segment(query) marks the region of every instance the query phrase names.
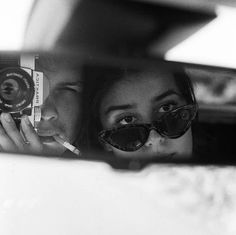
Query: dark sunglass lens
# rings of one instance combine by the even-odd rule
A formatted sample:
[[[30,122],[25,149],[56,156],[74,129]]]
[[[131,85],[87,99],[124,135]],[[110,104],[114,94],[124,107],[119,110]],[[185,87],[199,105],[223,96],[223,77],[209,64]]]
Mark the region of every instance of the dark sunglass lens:
[[[119,149],[126,151],[134,151],[140,148],[146,141],[148,137],[148,131],[142,126],[129,126],[131,127],[126,127],[118,129],[110,135],[110,142],[111,144]]]
[[[168,114],[163,118],[161,127],[163,134],[168,136],[172,138],[176,138],[179,137],[185,133],[190,125],[193,117],[194,115],[194,110],[193,110],[189,108],[184,108],[173,112],[168,113]]]

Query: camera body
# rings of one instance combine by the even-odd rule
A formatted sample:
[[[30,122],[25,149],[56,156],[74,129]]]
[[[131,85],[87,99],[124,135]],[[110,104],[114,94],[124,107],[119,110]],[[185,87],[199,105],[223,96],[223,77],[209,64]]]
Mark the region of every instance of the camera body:
[[[15,121],[18,126],[22,115],[27,115],[35,128],[37,127],[37,123],[41,120],[41,105],[43,104],[44,90],[44,84],[43,73],[35,70],[35,63],[38,56],[34,54],[23,54],[15,55],[9,54],[5,55],[0,55],[0,112],[7,112],[11,114]]]

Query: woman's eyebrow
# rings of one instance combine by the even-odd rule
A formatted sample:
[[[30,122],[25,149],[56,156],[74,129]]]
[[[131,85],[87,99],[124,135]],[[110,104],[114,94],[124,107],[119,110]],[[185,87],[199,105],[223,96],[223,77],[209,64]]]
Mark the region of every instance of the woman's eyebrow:
[[[125,110],[130,109],[134,107],[134,105],[130,104],[127,104],[123,105],[118,105],[110,106],[106,109],[105,114],[106,115],[108,115],[110,112],[120,110]]]
[[[174,90],[168,90],[163,93],[154,97],[152,100],[152,102],[157,102],[171,95],[176,95],[180,97],[182,96],[177,92]]]

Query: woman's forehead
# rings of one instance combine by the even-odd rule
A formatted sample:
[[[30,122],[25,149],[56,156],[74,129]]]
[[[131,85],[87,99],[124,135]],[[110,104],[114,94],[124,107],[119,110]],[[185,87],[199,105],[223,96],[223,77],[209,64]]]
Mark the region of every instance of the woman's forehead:
[[[156,93],[161,93],[165,91],[166,89],[170,89],[178,91],[178,88],[175,81],[174,76],[169,73],[148,71],[142,73],[125,77],[121,80],[116,83],[113,87],[113,90],[118,90],[126,92],[127,90],[132,93],[132,90],[143,88],[147,88],[147,91],[152,91],[152,90]]]
[[[136,104],[143,103],[144,101],[148,102],[152,102],[153,98],[154,98],[170,90],[177,92],[175,93],[180,93],[175,83],[174,77],[169,75],[161,76],[154,74],[150,74],[144,73],[137,76],[130,76],[123,79],[113,85],[113,86],[104,98],[102,106],[116,105],[125,104],[138,103]]]

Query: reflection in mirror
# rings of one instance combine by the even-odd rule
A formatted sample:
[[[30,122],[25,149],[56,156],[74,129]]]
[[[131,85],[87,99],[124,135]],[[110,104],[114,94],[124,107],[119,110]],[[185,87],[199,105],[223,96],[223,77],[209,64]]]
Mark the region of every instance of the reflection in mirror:
[[[235,163],[235,155],[236,151],[234,134],[236,130],[236,109],[235,102],[236,92],[235,88],[236,80],[236,74],[235,70],[218,68],[194,68],[189,65],[186,69],[187,74],[191,77],[195,85],[195,94],[198,101],[199,111],[198,122],[199,126],[198,129],[204,130],[203,136],[207,139],[204,151],[205,158],[209,159],[214,162],[218,162]],[[198,140],[202,143],[201,139]]]
[[[195,86],[195,94],[198,100],[199,105],[202,111],[201,113],[201,117],[204,121],[207,117],[207,112],[210,116],[210,111],[217,112],[217,115],[212,115],[209,121],[214,122],[235,122],[234,118],[236,97],[236,72],[233,70],[208,69],[192,68],[189,66],[186,70],[187,74],[194,80]],[[203,117],[203,111],[205,112]]]
[[[196,119],[197,113],[197,104],[195,98],[191,81],[183,69],[179,68],[175,70],[167,67],[151,68],[131,68],[101,67],[86,67],[83,72],[85,82],[91,85],[88,91],[85,90],[86,98],[86,106],[90,107],[86,116],[87,125],[83,125],[87,130],[88,148],[99,150],[112,153],[114,156],[124,158],[142,158],[144,157],[162,159],[180,159],[192,157],[194,148],[192,126]],[[95,80],[88,83],[89,79]]]
[[[84,108],[83,127],[81,145],[85,152],[91,152],[100,153],[102,157],[107,156],[108,160],[117,162],[147,160],[176,162],[177,161],[218,161],[229,159],[228,156],[220,159],[218,155],[224,153],[231,154],[230,149],[225,152],[226,143],[228,147],[231,142],[218,144],[223,139],[220,132],[222,128],[229,135],[234,125],[220,124],[216,121],[213,125],[209,115],[214,106],[213,116],[217,121],[217,114],[222,106],[221,92],[225,93],[225,97],[234,97],[231,90],[234,79],[233,73],[228,70],[187,65],[175,63],[168,63],[164,66],[159,64],[139,67],[94,65],[85,65],[82,72],[85,84],[83,104]],[[209,105],[209,99],[214,99],[214,104]]]
[[[82,87],[82,83],[79,63],[67,56],[60,55],[38,53],[30,54],[31,53],[19,54],[9,53],[0,55],[0,103],[1,115],[0,138],[1,152],[10,152],[45,155],[62,155],[68,149],[78,154],[76,147],[72,145],[75,141],[79,132],[80,118],[80,107]]]
[[[153,60],[112,60],[106,57],[89,59],[69,54],[51,54],[47,53],[21,54],[8,53],[1,55],[0,97],[1,119],[0,134],[1,152],[8,152],[36,154],[46,156],[76,156],[81,152],[80,159],[104,160],[118,167],[124,163],[124,167],[130,164],[136,167],[138,162],[156,161],[181,162],[191,161],[198,162],[211,162],[234,161],[235,105],[235,70]],[[33,90],[31,87],[33,81]]]

